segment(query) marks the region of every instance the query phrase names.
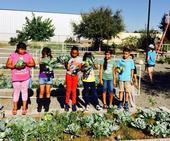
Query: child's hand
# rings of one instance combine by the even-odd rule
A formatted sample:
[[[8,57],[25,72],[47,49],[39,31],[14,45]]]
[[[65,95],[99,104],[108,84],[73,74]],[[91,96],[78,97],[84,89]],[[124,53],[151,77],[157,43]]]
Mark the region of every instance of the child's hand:
[[[103,80],[100,80],[100,84],[103,85]]]

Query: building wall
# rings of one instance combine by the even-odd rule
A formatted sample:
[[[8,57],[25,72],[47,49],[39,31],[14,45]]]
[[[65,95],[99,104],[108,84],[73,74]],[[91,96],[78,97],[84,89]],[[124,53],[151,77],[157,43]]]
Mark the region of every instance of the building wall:
[[[32,17],[32,13],[31,11],[25,11],[7,10],[0,10],[0,41],[9,41],[10,37],[16,37],[16,30],[21,30],[25,21],[25,17],[28,17],[29,19]],[[51,41],[62,42],[67,38],[71,36],[73,36],[73,31],[71,23],[73,22],[78,23],[80,22],[81,18],[81,16],[77,14],[71,14],[53,13],[37,12],[33,12],[35,15],[36,16],[40,16],[44,17],[41,19],[45,19],[50,18],[56,29],[55,30],[55,36],[51,38]]]

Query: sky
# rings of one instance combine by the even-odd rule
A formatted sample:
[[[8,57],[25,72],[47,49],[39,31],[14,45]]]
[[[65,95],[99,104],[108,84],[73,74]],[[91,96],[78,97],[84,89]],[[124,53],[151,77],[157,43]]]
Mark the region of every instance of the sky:
[[[122,15],[125,26],[126,31],[132,32],[136,30],[146,29],[147,24],[148,10],[148,6],[149,0],[0,0],[0,9],[24,10],[33,11],[53,12],[78,14],[91,11],[93,7],[94,8],[103,7],[107,7],[111,8],[114,13],[117,9],[122,11],[121,15]],[[170,10],[170,0],[151,0],[151,5],[150,24],[150,28],[156,29],[160,29],[158,27],[164,14],[169,12]]]

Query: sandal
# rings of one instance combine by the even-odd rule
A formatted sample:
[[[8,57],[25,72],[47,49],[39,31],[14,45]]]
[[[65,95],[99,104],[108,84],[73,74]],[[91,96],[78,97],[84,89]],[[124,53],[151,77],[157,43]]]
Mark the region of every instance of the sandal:
[[[107,104],[104,104],[103,107],[103,109],[107,109],[108,108]]]
[[[15,109],[13,109],[12,112],[13,115],[16,115],[17,114],[17,110]]]
[[[22,115],[26,115],[27,111],[26,109],[22,109]]]

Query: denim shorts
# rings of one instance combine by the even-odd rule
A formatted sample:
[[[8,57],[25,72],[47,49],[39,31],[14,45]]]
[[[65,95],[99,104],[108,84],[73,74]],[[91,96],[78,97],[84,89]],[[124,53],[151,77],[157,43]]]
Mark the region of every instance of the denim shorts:
[[[39,84],[42,85],[49,84],[47,85],[52,85],[53,83],[53,78],[39,78]]]
[[[109,93],[113,92],[113,80],[103,80],[103,91],[108,91]]]

